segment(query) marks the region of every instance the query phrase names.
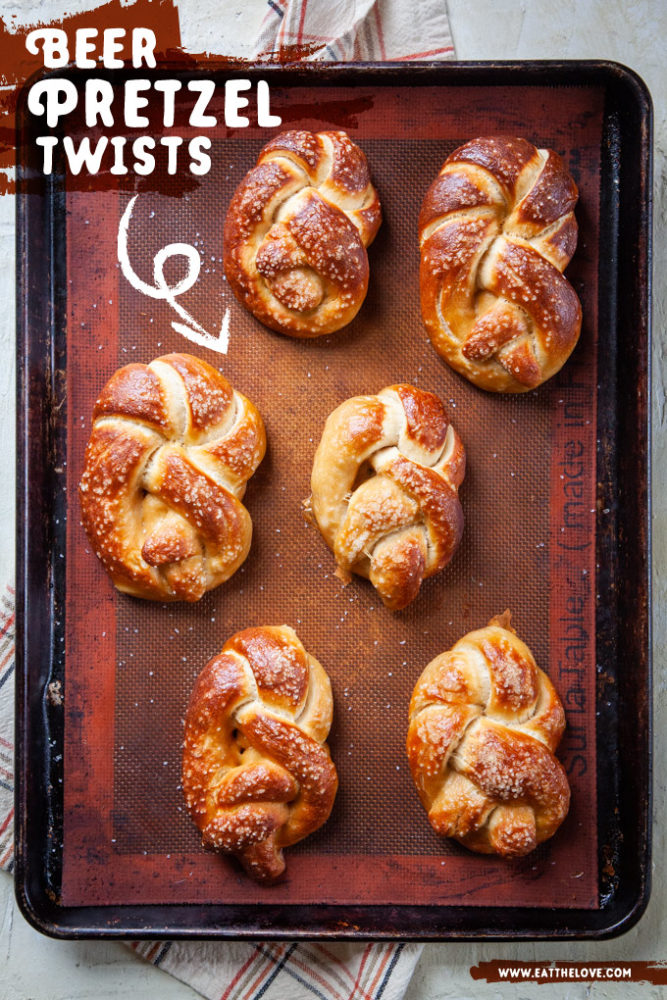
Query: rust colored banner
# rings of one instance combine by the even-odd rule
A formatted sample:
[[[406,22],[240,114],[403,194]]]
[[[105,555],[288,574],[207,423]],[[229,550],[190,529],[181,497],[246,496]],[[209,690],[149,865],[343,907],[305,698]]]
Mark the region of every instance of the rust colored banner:
[[[472,978],[490,983],[513,982],[536,982],[540,985],[559,982],[583,982],[587,983],[600,982],[644,983],[652,985],[667,985],[667,962],[632,961],[616,962],[511,962],[500,960],[494,960],[471,967],[470,972]]]
[[[128,5],[119,0],[111,0],[94,10],[67,16],[55,22],[36,22],[23,26],[11,25],[0,19],[0,138],[0,194],[15,193],[15,182],[11,175],[6,173],[15,164],[16,115],[20,91],[24,85],[44,67],[42,52],[31,54],[25,46],[28,33],[38,28],[56,27],[66,33],[69,53],[74,53],[76,33],[79,29],[96,29],[100,38],[105,29],[124,29],[128,45],[134,28],[150,25],[156,36],[156,56],[157,60],[186,65],[201,64],[203,56],[194,54],[189,56],[182,52],[178,11],[174,0],[140,0]],[[125,46],[119,54],[122,59],[130,59],[129,49]]]
[[[36,154],[33,149],[16,150],[24,123],[20,121],[21,92],[38,79],[45,71],[44,40],[40,39],[29,49],[26,44],[29,34],[37,29],[56,29],[66,36],[67,65],[56,75],[70,79],[75,66],[88,65],[79,61],[79,52],[96,63],[95,70],[116,65],[115,58],[128,66],[143,66],[141,59],[135,63],[134,33],[149,27],[155,38],[154,56],[158,67],[174,71],[198,68],[227,66],[238,69],[254,63],[249,60],[186,51],[182,48],[179,15],[175,0],[135,0],[130,4],[122,0],[110,0],[93,10],[65,16],[55,22],[35,20],[31,24],[17,25],[12,17],[0,22],[0,195],[16,193],[16,183],[12,172],[16,162],[25,162]],[[113,190],[117,186],[112,169],[113,156],[107,156],[99,171],[84,170],[76,185],[89,190]],[[278,53],[265,52],[262,58],[277,63],[288,63],[309,59],[317,44],[283,47]],[[85,77],[74,73],[81,100]],[[115,134],[120,135],[132,126],[115,122]],[[116,46],[109,38],[109,54],[113,58],[108,62],[105,33],[114,35]],[[150,114],[154,115],[158,95],[152,94]],[[76,131],[76,117],[83,114],[78,107],[70,126]],[[88,49],[82,36],[80,50],[76,40],[85,33],[90,44]],[[295,109],[296,117],[302,117],[301,110]]]

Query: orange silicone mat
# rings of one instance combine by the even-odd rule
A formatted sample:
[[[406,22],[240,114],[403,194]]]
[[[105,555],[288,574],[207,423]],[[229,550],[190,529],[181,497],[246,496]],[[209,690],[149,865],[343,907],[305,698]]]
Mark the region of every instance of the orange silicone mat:
[[[268,331],[243,310],[226,285],[222,265],[222,228],[230,195],[274,129],[215,130],[210,174],[141,184],[128,227],[128,255],[139,278],[152,285],[154,256],[175,241],[193,245],[202,258],[199,279],[178,301],[205,330],[217,334],[225,309],[230,308],[230,343],[225,356],[190,342],[171,326],[180,320],[169,303],[145,296],[128,283],[118,262],[118,227],[134,191],[70,191],[67,196],[68,545],[67,551],[65,775],[62,898],[63,904],[209,902],[542,906],[594,908],[598,907],[595,729],[595,574],[598,240],[602,91],[584,87],[421,87],[278,89],[271,104],[286,127],[343,128],[364,148],[382,202],[384,222],[370,253],[369,296],[353,324],[337,334],[301,343]],[[148,360],[171,351],[189,351],[215,365],[258,406],[267,424],[268,453],[245,494],[255,529],[251,554],[236,576],[195,605],[147,603],[116,593],[90,549],[80,523],[76,492],[95,399],[107,379],[123,363]],[[417,220],[422,197],[450,150],[475,135],[515,133],[562,153],[579,186],[579,247],[567,274],[583,300],[582,340],[564,370],[542,388],[518,397],[487,395],[452,373],[431,347],[419,317]],[[198,834],[185,812],[179,785],[183,715],[196,674],[231,634],[252,624],[290,624],[331,676],[336,708],[330,744],[341,782],[332,817],[320,831],[288,851],[287,879],[272,888],[256,886],[231,861],[201,851]],[[505,608],[561,694],[569,724],[559,752],[572,784],[572,811],[554,839],[524,859],[509,862],[473,854],[433,834],[413,787],[404,750],[408,703],[415,680],[434,656]],[[333,556],[303,513],[313,455],[327,413],[347,396],[375,391],[400,380],[440,394],[467,449],[468,471],[460,493],[466,521],[462,545],[448,568],[424,584],[417,600],[400,614],[386,611],[368,582],[356,578],[345,588],[335,576]],[[173,259],[164,270],[172,284],[184,271]]]

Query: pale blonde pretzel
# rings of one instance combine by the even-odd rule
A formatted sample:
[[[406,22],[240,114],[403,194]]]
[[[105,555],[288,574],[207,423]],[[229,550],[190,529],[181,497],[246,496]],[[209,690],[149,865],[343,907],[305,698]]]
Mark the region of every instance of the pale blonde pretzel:
[[[462,537],[463,517],[457,492],[465,473],[465,451],[437,396],[413,386],[402,384],[385,388],[376,395],[350,398],[329,415],[315,456],[311,481],[311,506],[316,522],[335,556],[343,580],[353,572],[369,578],[388,607],[395,610],[405,607],[417,594],[423,580],[448,564]]]

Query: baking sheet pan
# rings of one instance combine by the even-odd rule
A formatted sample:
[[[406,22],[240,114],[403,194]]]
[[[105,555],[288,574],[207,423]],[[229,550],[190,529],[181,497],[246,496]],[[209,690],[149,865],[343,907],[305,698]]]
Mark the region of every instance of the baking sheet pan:
[[[212,172],[197,183],[185,177],[121,178],[108,190],[57,175],[36,183],[27,131],[19,210],[19,452],[18,605],[20,613],[18,709],[19,755],[17,886],[24,912],[42,929],[54,934],[399,937],[403,938],[600,936],[620,931],[639,916],[648,898],[650,787],[650,690],[648,632],[647,362],[650,228],[650,101],[631,73],[612,64],[549,64],[359,67],[263,70],[285,127],[343,127],[365,149],[386,217],[370,255],[371,283],[366,304],[347,331],[311,342],[289,341],[262,328],[236,303],[221,277],[221,228],[229,196],[269,136],[260,129],[215,131]],[[218,366],[258,405],[267,422],[269,453],[246,494],[255,527],[253,550],[241,573],[193,607],[156,605],[116,595],[88,548],[79,523],[75,495],[94,399],[113,370],[130,360],[146,360],[171,350],[191,350]],[[520,134],[562,152],[580,187],[580,245],[568,273],[585,305],[582,341],[562,374],[534,393],[506,398],[486,396],[451,373],[430,348],[418,314],[416,220],[423,192],[450,150],[472,136],[496,132]],[[226,860],[201,852],[178,787],[182,715],[194,677],[230,634],[248,624],[291,623],[331,674],[337,708],[331,744],[342,782],[333,817],[321,831],[288,852],[288,880],[270,890],[252,885]],[[505,607],[563,696],[569,726],[560,752],[573,786],[573,808],[560,835],[529,857],[509,864],[471,854],[432,835],[412,787],[402,749],[409,694],[430,658]],[[363,580],[342,588],[325,544],[301,514],[315,444],[326,414],[343,398],[402,379],[440,393],[468,449],[469,472],[461,494],[467,525],[461,548],[450,568],[427,583],[414,606],[397,616],[387,612]],[[117,226],[131,209],[127,254],[144,277],[160,247],[179,239],[194,244],[205,263],[187,309],[209,331],[230,308],[230,343],[226,356],[187,344],[173,328],[169,302],[149,302],[125,280],[117,259]],[[563,485],[580,482],[579,503]]]

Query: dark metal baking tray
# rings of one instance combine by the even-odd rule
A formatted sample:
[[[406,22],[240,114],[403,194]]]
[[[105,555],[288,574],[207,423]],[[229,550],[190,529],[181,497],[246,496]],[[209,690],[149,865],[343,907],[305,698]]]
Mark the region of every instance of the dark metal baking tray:
[[[56,936],[420,939],[425,940],[472,939],[603,938],[623,932],[640,917],[649,899],[650,873],[651,768],[649,530],[649,370],[651,206],[651,103],[643,82],[623,66],[605,62],[526,62],[240,68],[237,75],[266,79],[272,88],[323,87],[408,88],[417,103],[421,87],[463,88],[594,87],[604,93],[600,182],[599,322],[597,424],[596,616],[598,908],[406,905],[128,904],[67,906],[61,903],[63,798],[63,713],[60,695],[68,673],[62,650],[65,622],[63,549],[67,415],[65,322],[68,290],[64,236],[65,201],[62,176],[42,177],[33,160],[35,129],[24,112],[17,141],[21,154],[17,208],[18,307],[17,552],[17,707],[16,892],[23,914],[41,931]],[[187,71],[185,79],[202,74],[223,80],[236,72],[228,66]],[[159,71],[170,78],[184,70]]]

